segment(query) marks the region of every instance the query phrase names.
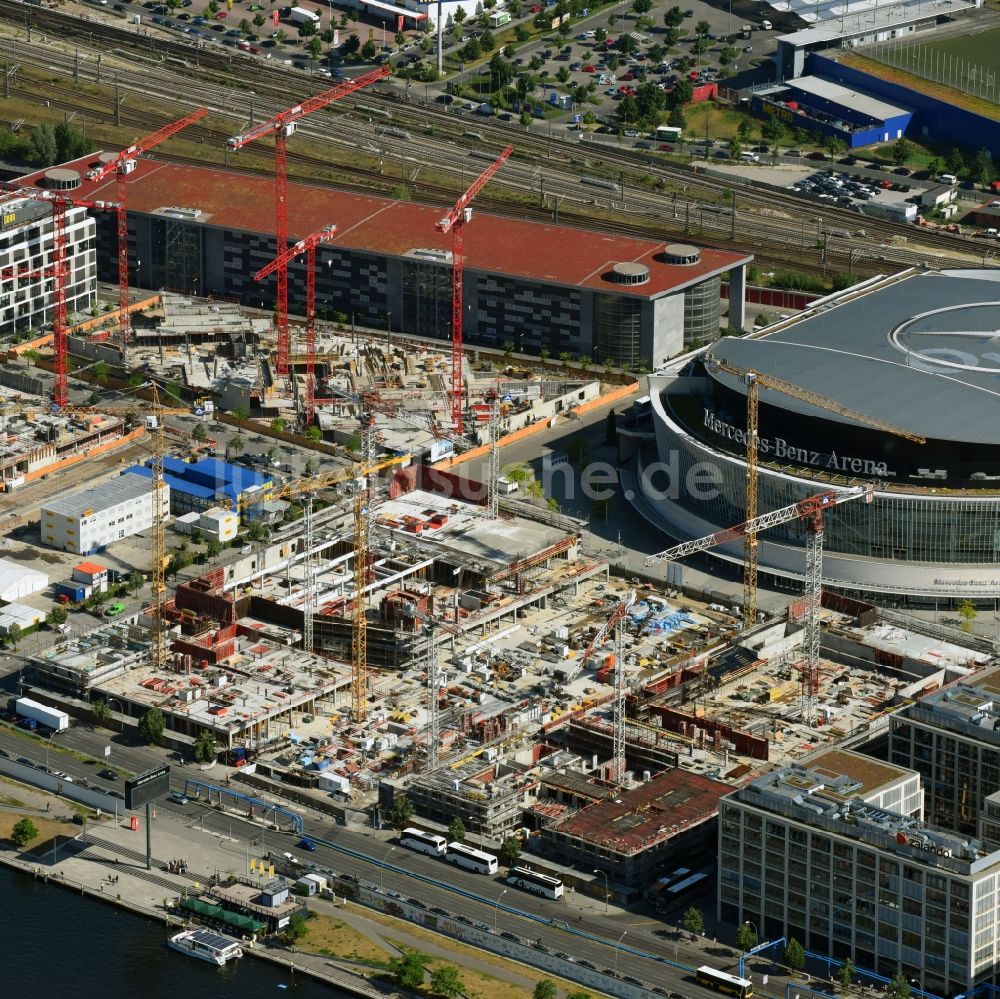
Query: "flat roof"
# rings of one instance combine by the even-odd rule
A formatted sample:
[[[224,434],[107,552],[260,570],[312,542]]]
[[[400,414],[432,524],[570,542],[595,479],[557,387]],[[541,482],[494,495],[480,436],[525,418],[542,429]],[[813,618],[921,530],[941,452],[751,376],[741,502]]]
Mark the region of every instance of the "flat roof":
[[[612,800],[593,804],[549,827],[552,832],[577,838],[590,844],[627,854],[637,853],[680,832],[685,828],[711,818],[717,813],[720,799],[732,790],[728,786],[687,770],[675,769],[664,772],[638,787],[622,793]]]
[[[702,247],[698,264],[672,265],[662,259],[664,242],[509,218],[477,212],[464,237],[465,269],[499,273],[532,280],[649,299],[676,290],[751,260],[753,256]],[[420,249],[451,251],[451,237],[434,229],[444,210],[440,207],[359,194],[295,181],[289,184],[288,227],[290,240],[304,238],[323,224],[336,223],[339,231],[328,241],[330,246],[402,258]],[[274,235],[274,181],[267,177],[140,158],[129,180],[129,212],[161,215],[168,208],[200,209],[201,217],[191,223]],[[65,164],[81,172],[81,184],[73,193],[83,199],[116,200],[116,180],[92,181],[82,175],[99,160],[96,153]],[[613,265],[622,262],[646,264],[650,280],[640,285],[617,284],[611,276]],[[44,170],[20,179],[24,185],[40,184]]]
[[[127,501],[152,494],[149,482],[132,476],[122,475],[96,486],[68,495],[58,497],[43,504],[42,510],[68,517],[81,517],[89,510],[97,512]]]
[[[888,103],[864,91],[846,87],[831,80],[817,76],[804,76],[787,81],[788,85],[801,91],[832,102],[842,107],[862,113],[873,119],[883,122],[891,118],[913,113],[910,109]]]
[[[715,342],[708,353],[743,368],[771,374],[870,417],[888,422],[932,440],[999,445],[1000,363],[994,360],[996,331],[1000,328],[1000,270],[970,270],[913,274],[865,293],[849,293],[770,334],[747,338],[728,337]],[[787,396],[764,392],[761,398],[785,410],[828,421],[862,426],[852,419]],[[746,392],[741,380],[717,370],[711,376],[740,395]]]
[[[912,771],[893,765],[853,751],[837,749],[825,749],[798,761],[797,765],[822,778],[836,781],[839,777],[851,780],[851,791],[840,796],[835,786],[826,786],[826,793],[834,796],[867,798],[912,775]]]

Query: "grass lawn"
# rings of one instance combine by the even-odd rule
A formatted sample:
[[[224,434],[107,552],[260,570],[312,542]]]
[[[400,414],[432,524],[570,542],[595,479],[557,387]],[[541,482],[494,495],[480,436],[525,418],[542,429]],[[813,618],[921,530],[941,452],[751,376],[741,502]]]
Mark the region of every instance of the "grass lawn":
[[[307,933],[297,944],[298,948],[304,951],[321,954],[325,956],[342,958],[386,969],[394,956],[349,924],[332,916],[321,914],[313,914],[307,922]]]
[[[944,53],[949,56],[995,71],[1000,71],[1000,27],[962,36],[925,42],[915,45],[902,46],[899,50],[899,57],[907,61],[903,67],[916,70],[918,65],[918,51],[922,49]]]
[[[71,838],[79,834],[81,827],[67,821],[33,816],[28,816],[33,824],[39,831],[39,835],[27,845],[26,850],[33,850],[46,843],[51,843],[52,838],[57,835]],[[14,825],[25,817],[21,814],[2,812],[0,816],[0,838],[8,842]]]

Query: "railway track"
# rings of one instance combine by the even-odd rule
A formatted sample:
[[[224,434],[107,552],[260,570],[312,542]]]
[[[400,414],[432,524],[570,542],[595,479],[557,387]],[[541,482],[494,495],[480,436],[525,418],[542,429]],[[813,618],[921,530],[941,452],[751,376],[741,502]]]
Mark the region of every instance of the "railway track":
[[[558,138],[544,139],[527,132],[517,135],[517,154],[497,182],[532,194],[537,185],[540,203],[547,198],[561,202],[558,213],[564,221],[593,226],[595,211],[657,220],[664,232],[694,236],[710,246],[752,248],[760,258],[801,266],[803,256],[824,253],[831,267],[843,262],[860,270],[884,269],[883,264],[904,267],[923,264],[935,249],[948,253],[933,260],[937,266],[969,266],[973,261],[956,253],[980,254],[977,244],[933,233],[921,232],[921,248],[911,249],[891,245],[902,231],[911,237],[913,229],[864,217],[865,241],[831,238],[821,232],[832,225],[851,230],[859,221],[856,213],[816,206],[790,194],[739,190],[739,208],[720,212],[718,202],[732,191],[733,184],[701,175],[683,165],[647,164],[641,156],[605,151]],[[310,138],[356,148],[380,159],[391,158],[391,142],[386,142],[385,126],[408,132],[406,155],[399,162],[448,170],[462,177],[479,172],[460,143],[468,141],[466,122],[432,105],[408,106],[392,88],[373,87],[358,96],[343,99],[332,112],[335,117],[351,116],[350,139],[341,139],[327,127],[305,124],[299,131]],[[244,57],[201,51],[197,72],[207,74],[232,67],[253,70],[253,91],[241,90],[233,76],[225,86],[185,76],[188,67],[164,63],[132,73],[117,72],[117,87],[178,104],[205,105],[234,121],[236,130],[256,116],[258,120],[287,105],[289,72]],[[81,68],[74,56],[36,45],[30,54],[48,69],[97,81],[96,59],[85,60]],[[62,94],[48,98],[51,105],[70,111],[86,108],[90,115],[108,122],[114,110],[84,103],[75,89],[51,87]],[[482,155],[490,141],[499,147],[511,138],[509,127],[487,119],[472,126],[483,140],[471,155]],[[529,218],[552,218],[551,212],[522,203],[513,208],[506,199],[485,198],[483,206]],[[133,34],[84,20],[76,29],[123,44],[136,42]],[[407,180],[415,195],[449,202],[456,188]],[[636,174],[628,174],[629,196],[612,179],[624,165],[640,168],[660,192],[645,192]],[[119,112],[123,124],[154,128],[163,123],[163,117],[123,110]],[[225,142],[226,133],[208,126],[194,126],[184,136],[207,142]],[[167,40],[156,43],[172,59],[191,60],[192,46]],[[600,229],[650,236],[648,226],[601,220]],[[31,8],[32,19],[51,27],[65,28],[66,15]],[[313,170],[329,165],[329,159],[290,152],[289,159]],[[377,171],[351,166],[354,176],[384,184],[386,178]],[[574,176],[551,163],[551,152],[580,171]],[[316,92],[320,89],[310,77],[300,77],[303,92]],[[374,104],[390,117],[383,121],[373,121],[368,113]],[[612,187],[607,195],[583,184],[587,181]],[[820,224],[802,223],[804,206]],[[10,39],[4,44],[16,47],[23,60],[26,48]],[[19,3],[0,7],[1,17]],[[583,211],[566,206],[575,202]]]

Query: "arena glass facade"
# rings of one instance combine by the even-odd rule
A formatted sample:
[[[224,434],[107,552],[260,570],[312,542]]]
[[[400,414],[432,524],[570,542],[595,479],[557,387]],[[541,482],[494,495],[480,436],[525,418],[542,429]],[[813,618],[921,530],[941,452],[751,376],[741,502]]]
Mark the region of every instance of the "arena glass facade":
[[[829,510],[825,517],[824,585],[875,595],[891,594],[909,600],[963,598],[993,599],[1000,586],[1000,491],[954,490],[897,486],[875,491],[870,503],[860,499]],[[639,455],[637,472],[647,511],[653,509],[661,527],[678,541],[704,536],[744,520],[746,471],[737,445],[730,454],[721,448],[718,435],[678,417],[674,404],[677,397],[689,403],[711,389],[709,379],[677,373],[649,380],[656,450]],[[879,479],[877,466],[867,474],[826,474],[771,460],[759,464],[759,510],[779,509],[826,490]],[[760,571],[778,579],[803,578],[806,528],[803,521],[793,520],[767,531],[760,539]],[[735,563],[742,560],[741,540],[714,548],[712,554]]]

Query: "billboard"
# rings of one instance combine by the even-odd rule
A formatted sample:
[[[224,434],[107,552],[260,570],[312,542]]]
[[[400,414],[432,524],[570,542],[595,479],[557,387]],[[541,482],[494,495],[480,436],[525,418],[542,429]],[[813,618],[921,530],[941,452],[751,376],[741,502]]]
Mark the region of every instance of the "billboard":
[[[168,795],[170,790],[169,781],[171,768],[167,764],[144,772],[125,782],[125,807],[129,810],[136,810],[151,802]]]

